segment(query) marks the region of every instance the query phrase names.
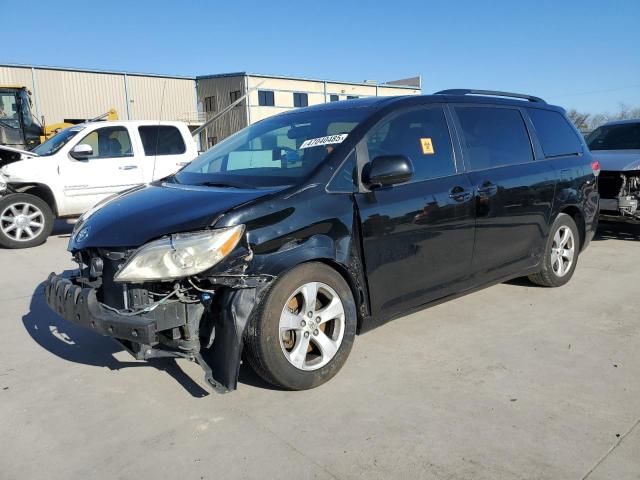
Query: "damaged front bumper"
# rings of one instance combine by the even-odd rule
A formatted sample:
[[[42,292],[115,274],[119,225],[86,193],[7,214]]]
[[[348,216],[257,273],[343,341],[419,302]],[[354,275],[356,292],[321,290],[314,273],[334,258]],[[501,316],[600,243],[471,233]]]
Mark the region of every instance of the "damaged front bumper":
[[[601,172],[599,180],[600,202],[600,218],[604,220],[615,221],[620,221],[630,223],[640,223],[640,172],[636,170],[632,171],[605,171]]]
[[[203,369],[206,381],[220,394],[236,389],[242,350],[242,339],[245,327],[256,299],[256,288],[222,289],[214,305],[214,292],[202,295],[207,301],[194,303],[175,302],[158,305],[151,310],[140,313],[119,311],[100,302],[97,289],[86,286],[81,277],[64,278],[51,273],[45,283],[45,295],[48,305],[66,320],[118,341],[135,359],[144,360],[161,357],[186,358],[199,364]]]

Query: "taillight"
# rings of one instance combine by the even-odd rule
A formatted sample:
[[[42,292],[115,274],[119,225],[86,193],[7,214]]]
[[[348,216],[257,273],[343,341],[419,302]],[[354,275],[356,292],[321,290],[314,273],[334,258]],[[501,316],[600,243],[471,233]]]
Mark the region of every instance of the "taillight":
[[[600,164],[598,160],[593,160],[591,163],[591,167],[593,172],[595,176],[598,176],[600,172]]]

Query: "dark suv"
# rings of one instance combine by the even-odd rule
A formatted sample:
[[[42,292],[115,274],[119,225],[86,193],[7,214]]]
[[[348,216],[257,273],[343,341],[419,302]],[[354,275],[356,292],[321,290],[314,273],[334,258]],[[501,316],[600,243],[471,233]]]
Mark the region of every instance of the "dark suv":
[[[227,138],[172,176],[114,197],[86,213],[77,223],[68,246],[80,269],[61,278],[51,273],[45,289],[49,305],[68,320],[116,339],[138,359],[167,356],[188,358],[201,364],[207,380],[221,392],[236,388],[242,353],[264,380],[288,389],[307,389],[324,383],[336,374],[347,359],[356,334],[435,301],[524,275],[538,284],[557,288],[570,280],[581,252],[589,243],[596,227],[598,208],[597,180],[588,148],[561,110],[535,97],[500,92],[451,90],[427,96],[370,98],[324,104],[296,110],[263,120]]]

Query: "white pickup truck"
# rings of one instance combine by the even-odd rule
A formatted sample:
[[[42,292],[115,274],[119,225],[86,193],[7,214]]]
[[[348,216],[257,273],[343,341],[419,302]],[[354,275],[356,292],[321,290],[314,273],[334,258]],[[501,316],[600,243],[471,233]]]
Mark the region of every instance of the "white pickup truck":
[[[80,215],[105,198],[134,186],[163,178],[177,171],[198,156],[197,147],[186,124],[178,122],[138,121],[111,121],[86,123],[65,129],[30,152],[0,146],[0,246],[8,248],[26,248],[44,243],[52,231],[55,218],[74,217]]]

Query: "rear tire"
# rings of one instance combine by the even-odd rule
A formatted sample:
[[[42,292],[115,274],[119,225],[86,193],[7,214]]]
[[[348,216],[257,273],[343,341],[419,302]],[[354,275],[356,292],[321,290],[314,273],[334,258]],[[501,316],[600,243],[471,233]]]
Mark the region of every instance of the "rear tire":
[[[580,235],[576,223],[570,215],[562,213],[557,217],[550,230],[540,272],[533,274],[528,277],[530,281],[538,285],[546,287],[558,287],[566,284],[572,277],[577,264],[581,242]]]
[[[325,264],[313,262],[297,266],[276,280],[255,310],[249,321],[245,342],[247,360],[257,374],[271,384],[290,390],[302,390],[316,387],[326,382],[336,375],[346,361],[354,342],[357,320],[355,303],[349,286],[340,274]]]
[[[0,246],[12,249],[28,248],[40,245],[44,243],[53,230],[54,218],[53,212],[47,203],[39,197],[24,193],[16,193],[0,198]]]

